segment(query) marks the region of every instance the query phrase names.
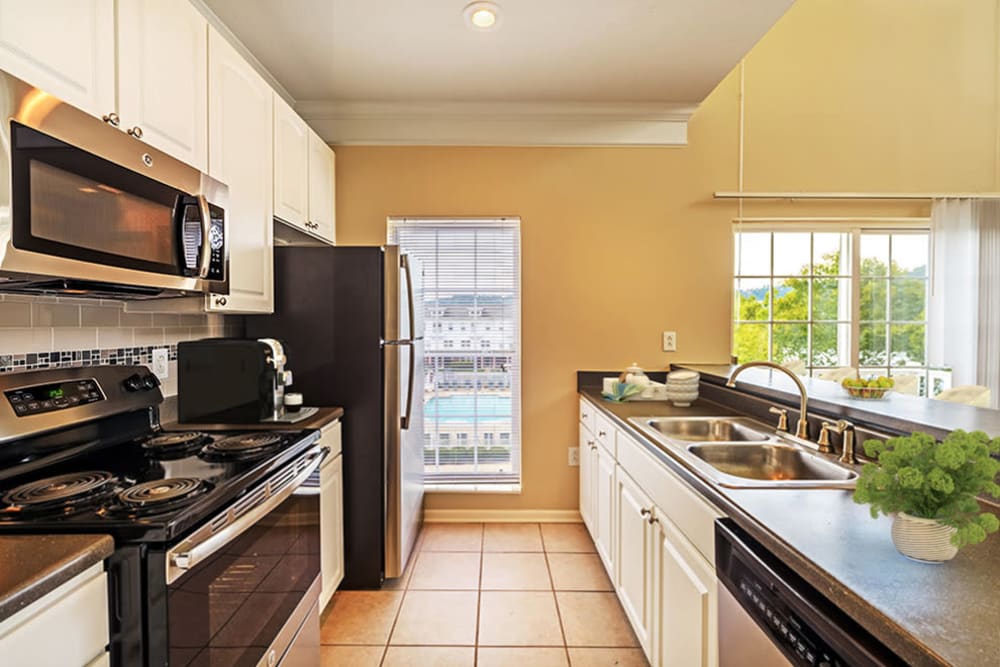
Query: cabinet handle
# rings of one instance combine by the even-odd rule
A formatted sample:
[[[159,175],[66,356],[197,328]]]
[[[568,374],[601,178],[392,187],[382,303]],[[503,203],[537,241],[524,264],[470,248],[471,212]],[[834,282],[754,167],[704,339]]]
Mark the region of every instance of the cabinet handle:
[[[103,116],[102,119],[105,122],[115,127],[118,127],[120,123],[120,119],[117,113],[113,112]]]
[[[640,512],[640,516],[648,518],[651,514],[651,510],[646,508],[641,508]]]
[[[223,296],[224,297],[216,297],[215,300],[215,305],[224,307],[225,306],[226,306],[228,302],[227,298]]]
[[[127,132],[130,135],[140,140],[143,136],[143,132],[140,126],[135,126],[135,127],[128,129]]]
[[[598,434],[599,437],[606,437],[607,433],[604,431],[599,431]]]
[[[588,419],[589,417],[589,413],[585,412],[582,413],[582,418],[584,419]]]

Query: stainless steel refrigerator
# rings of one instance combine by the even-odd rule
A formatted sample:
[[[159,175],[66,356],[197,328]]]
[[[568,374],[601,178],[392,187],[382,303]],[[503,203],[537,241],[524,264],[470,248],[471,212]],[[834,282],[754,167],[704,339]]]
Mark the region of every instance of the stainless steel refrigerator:
[[[276,247],[274,255],[275,313],[244,318],[247,337],[271,337],[282,340],[295,381],[288,391],[302,392],[307,406],[343,406],[343,433],[345,560],[344,588],[379,588],[384,580],[402,575],[422,523],[423,485],[423,327],[420,265],[395,247]]]

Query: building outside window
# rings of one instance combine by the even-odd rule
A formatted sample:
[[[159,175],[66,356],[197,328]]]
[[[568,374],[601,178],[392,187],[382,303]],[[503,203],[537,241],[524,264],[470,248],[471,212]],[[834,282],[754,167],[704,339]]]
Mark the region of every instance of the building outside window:
[[[433,484],[478,482],[519,483],[520,479],[521,432],[520,427],[520,250],[519,220],[513,219],[434,219],[390,218],[389,223],[389,243],[398,243],[402,250],[420,260],[424,271],[425,363],[424,396],[425,447],[424,454],[427,482]]]
[[[933,395],[950,386],[950,369],[927,366],[927,328],[929,233],[926,229],[884,230],[857,228],[826,232],[789,230],[749,231],[745,228],[735,233],[734,302],[733,307],[733,354],[739,362],[771,359],[803,374],[822,377],[834,369],[858,368],[862,375],[886,375],[896,377],[898,385],[920,395]]]

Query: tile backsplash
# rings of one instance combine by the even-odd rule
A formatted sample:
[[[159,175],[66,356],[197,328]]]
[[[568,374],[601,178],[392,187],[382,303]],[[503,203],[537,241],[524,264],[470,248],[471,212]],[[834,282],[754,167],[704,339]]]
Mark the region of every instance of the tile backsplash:
[[[96,365],[100,363],[121,364],[151,364],[153,348],[168,347],[170,359],[168,377],[162,378],[164,395],[176,395],[176,344],[181,341],[210,337],[237,336],[242,332],[237,319],[214,314],[138,313],[125,311],[123,302],[75,299],[61,297],[29,297],[17,295],[0,295],[0,374],[51,367]]]

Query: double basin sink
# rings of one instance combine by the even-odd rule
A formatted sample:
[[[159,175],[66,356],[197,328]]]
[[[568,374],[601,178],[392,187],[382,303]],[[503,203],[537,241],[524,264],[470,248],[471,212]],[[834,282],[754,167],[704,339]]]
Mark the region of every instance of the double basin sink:
[[[856,472],[812,451],[792,437],[781,434],[754,420],[741,417],[646,417],[628,419],[635,425],[685,464],[699,471],[711,481],[721,486],[731,488],[818,488],[853,489],[858,476]]]

